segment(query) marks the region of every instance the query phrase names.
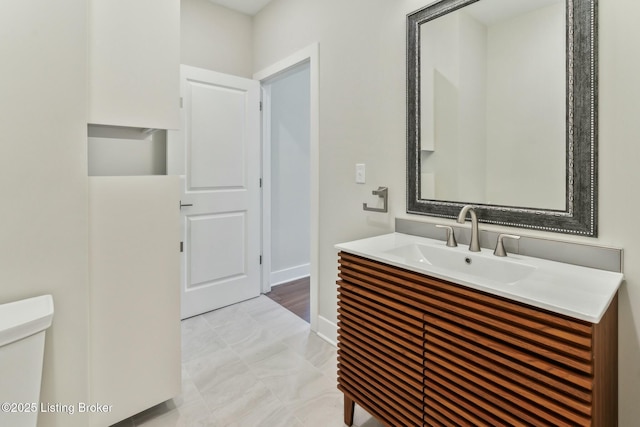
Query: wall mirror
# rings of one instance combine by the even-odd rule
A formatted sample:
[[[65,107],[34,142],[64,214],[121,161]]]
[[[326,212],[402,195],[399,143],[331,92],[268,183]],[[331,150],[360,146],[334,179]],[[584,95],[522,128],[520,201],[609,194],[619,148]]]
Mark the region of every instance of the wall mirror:
[[[455,218],[464,204],[476,205],[480,222],[591,236],[597,236],[597,0],[443,0],[409,14],[407,18],[407,91],[407,213]]]

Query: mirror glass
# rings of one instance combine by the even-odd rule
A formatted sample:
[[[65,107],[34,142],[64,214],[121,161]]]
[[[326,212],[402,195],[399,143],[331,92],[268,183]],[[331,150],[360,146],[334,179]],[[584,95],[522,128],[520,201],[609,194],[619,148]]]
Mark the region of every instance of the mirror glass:
[[[423,24],[420,29],[421,51],[421,198],[530,207],[562,210],[565,204],[565,189],[563,185],[565,174],[565,12],[563,0],[522,1],[505,0],[484,0]]]
[[[480,221],[590,235],[596,235],[595,210],[596,74],[595,61],[595,0],[444,0],[408,15],[408,212],[454,218],[464,204],[474,204],[481,210]]]

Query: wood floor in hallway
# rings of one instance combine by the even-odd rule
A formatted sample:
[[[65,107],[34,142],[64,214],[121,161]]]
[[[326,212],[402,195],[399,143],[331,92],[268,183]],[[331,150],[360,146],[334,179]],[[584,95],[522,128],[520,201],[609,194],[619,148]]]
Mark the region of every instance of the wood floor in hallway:
[[[309,276],[286,283],[275,286],[273,286],[271,292],[264,294],[268,297],[309,323],[310,319],[310,281]]]

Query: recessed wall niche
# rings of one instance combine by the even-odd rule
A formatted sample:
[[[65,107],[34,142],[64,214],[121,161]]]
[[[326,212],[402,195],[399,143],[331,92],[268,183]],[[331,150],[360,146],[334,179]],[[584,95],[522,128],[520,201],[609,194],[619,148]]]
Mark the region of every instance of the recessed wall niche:
[[[88,176],[129,176],[152,175],[167,175],[167,157],[166,153],[167,145],[167,131],[160,129],[148,129],[127,127],[88,124]]]

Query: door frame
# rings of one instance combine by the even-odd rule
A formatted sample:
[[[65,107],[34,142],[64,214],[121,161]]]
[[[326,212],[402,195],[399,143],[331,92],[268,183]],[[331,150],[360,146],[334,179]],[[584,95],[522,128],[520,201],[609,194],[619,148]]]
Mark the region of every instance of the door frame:
[[[310,326],[312,331],[318,331],[318,309],[319,295],[318,276],[319,254],[319,47],[318,43],[314,43],[273,64],[254,74],[253,79],[261,82],[263,99],[262,130],[262,177],[263,181],[262,208],[262,253],[263,257],[262,274],[262,292],[266,293],[271,290],[270,278],[271,264],[271,177],[271,166],[270,157],[266,154],[271,152],[270,123],[270,100],[268,91],[264,91],[264,82],[305,62],[309,62],[310,84],[310,220]]]

